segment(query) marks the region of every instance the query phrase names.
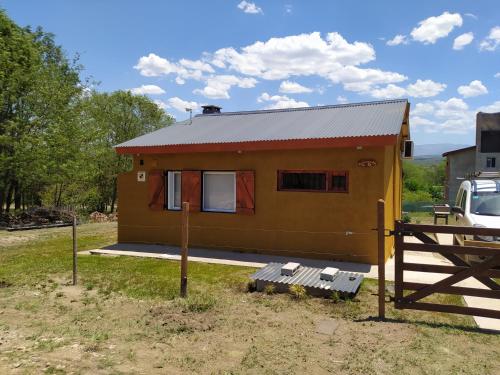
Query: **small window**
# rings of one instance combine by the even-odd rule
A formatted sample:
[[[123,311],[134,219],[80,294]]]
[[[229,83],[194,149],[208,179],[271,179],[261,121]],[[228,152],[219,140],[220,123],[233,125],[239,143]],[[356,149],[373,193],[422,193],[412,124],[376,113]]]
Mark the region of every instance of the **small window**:
[[[331,175],[331,186],[330,190],[336,192],[348,192],[348,176],[347,172],[332,172]]]
[[[494,157],[488,157],[486,160],[486,167],[489,168],[495,168],[496,166],[496,158]]]
[[[482,131],[481,132],[481,153],[496,152],[500,152],[500,131],[496,130],[484,130]]]
[[[295,190],[318,191],[326,191],[327,177],[325,172],[304,172],[288,171],[284,171],[280,173],[280,181],[279,190]]]
[[[348,173],[344,171],[278,171],[278,191],[298,191],[321,192],[348,192]]]
[[[169,171],[167,174],[167,208],[170,210],[181,210],[181,171]]]
[[[203,172],[203,189],[202,193],[203,203],[203,211],[220,212],[236,212],[236,183],[235,172]]]

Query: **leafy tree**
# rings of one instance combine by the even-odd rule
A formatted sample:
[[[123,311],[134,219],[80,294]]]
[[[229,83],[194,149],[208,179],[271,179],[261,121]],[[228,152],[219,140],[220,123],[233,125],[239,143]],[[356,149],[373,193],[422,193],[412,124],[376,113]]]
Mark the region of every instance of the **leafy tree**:
[[[409,161],[405,161],[403,167],[404,172],[403,181],[403,200],[407,202],[438,202],[442,201],[444,195],[445,163],[444,161],[437,164],[428,165],[424,165]]]
[[[90,181],[94,188],[87,199],[93,202],[96,210],[104,211],[109,203],[110,211],[114,210],[117,198],[117,174],[130,170],[132,161],[129,155],[119,155],[114,151],[113,146],[168,125],[173,122],[173,118],[169,116],[153,102],[145,96],[136,96],[127,91],[117,91],[110,94],[94,92],[85,99],[82,104],[82,114],[85,127],[90,131],[91,137],[88,141],[91,146],[87,157],[91,158],[89,162],[93,169],[89,175]]]
[[[49,142],[54,129],[71,123],[74,119],[72,105],[81,93],[79,74],[79,66],[67,59],[60,47],[55,45],[53,35],[44,32],[39,28],[33,32],[28,28],[21,28],[13,23],[4,12],[0,11],[0,172],[0,209],[10,210],[12,199],[17,210],[29,200],[31,204],[40,202],[40,192],[49,181],[47,166],[49,160],[55,160],[53,153],[54,149]]]
[[[116,183],[118,174],[129,169],[131,165],[130,157],[116,155],[112,146],[169,124],[173,119],[145,96],[134,96],[129,92],[119,91],[112,93],[89,92],[79,77],[81,70],[77,57],[73,60],[68,59],[61,48],[55,44],[53,35],[40,29],[21,28],[11,21],[4,12],[0,10],[0,211],[9,210],[13,201],[16,210],[29,205],[79,205],[86,209],[97,209],[103,211],[108,207],[115,208],[117,198]]]

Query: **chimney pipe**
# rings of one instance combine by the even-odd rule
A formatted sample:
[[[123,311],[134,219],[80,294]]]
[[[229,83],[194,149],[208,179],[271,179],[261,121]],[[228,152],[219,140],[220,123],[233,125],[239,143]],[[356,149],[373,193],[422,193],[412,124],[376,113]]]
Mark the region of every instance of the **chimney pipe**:
[[[202,106],[203,110],[202,114],[214,114],[221,113],[221,107],[214,105],[206,105]]]

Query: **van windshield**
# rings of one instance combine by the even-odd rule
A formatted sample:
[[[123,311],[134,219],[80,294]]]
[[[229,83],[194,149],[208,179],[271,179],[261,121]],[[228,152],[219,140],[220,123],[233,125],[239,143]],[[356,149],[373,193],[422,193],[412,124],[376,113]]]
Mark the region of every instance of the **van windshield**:
[[[479,192],[472,194],[471,199],[471,213],[478,215],[493,216],[500,216],[500,192]]]

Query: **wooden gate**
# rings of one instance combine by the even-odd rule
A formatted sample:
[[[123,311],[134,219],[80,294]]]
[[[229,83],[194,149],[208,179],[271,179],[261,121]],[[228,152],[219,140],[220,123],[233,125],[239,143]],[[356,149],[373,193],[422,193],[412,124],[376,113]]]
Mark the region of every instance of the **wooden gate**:
[[[443,312],[486,317],[500,319],[500,311],[481,308],[423,302],[422,299],[435,293],[471,296],[500,299],[500,248],[498,244],[481,241],[468,240],[464,241],[464,246],[458,245],[442,245],[438,242],[437,233],[443,233],[474,238],[478,236],[485,237],[495,236],[500,239],[500,229],[438,225],[429,225],[409,224],[399,221],[395,221],[395,229],[392,233],[395,237],[395,307],[399,309],[410,309]],[[444,265],[426,264],[405,262],[404,255],[408,251],[438,253],[454,265]],[[450,275],[441,280],[431,284],[404,281],[404,271],[429,272]],[[471,287],[453,286],[457,283],[472,276],[486,287],[485,289]],[[405,241],[411,235],[423,243]],[[464,255],[473,256],[473,261],[466,261]],[[405,294],[404,291],[412,291]]]

